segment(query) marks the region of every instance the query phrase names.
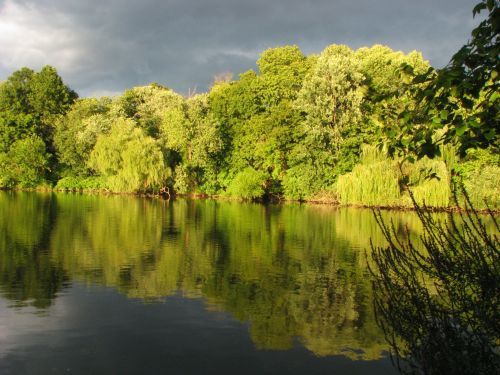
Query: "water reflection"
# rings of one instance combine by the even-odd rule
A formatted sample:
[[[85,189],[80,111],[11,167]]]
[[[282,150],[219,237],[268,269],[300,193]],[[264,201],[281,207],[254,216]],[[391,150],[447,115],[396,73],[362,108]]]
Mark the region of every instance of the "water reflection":
[[[153,303],[180,292],[184,297],[203,298],[210,310],[225,312],[243,322],[248,322],[251,339],[258,349],[291,349],[297,340],[309,350],[319,356],[341,355],[354,359],[372,360],[381,358],[386,347],[383,337],[374,320],[371,290],[364,251],[368,248],[370,237],[377,244],[383,244],[383,239],[370,211],[299,205],[271,206],[202,200],[198,201],[178,200],[172,202],[144,199],[128,196],[102,196],[63,194],[4,193],[0,194],[0,209],[4,213],[0,218],[0,292],[15,307],[30,305],[40,309],[47,308],[64,288],[72,281],[109,287],[128,297]],[[417,235],[419,230],[415,216],[407,213],[386,213],[399,228],[408,227]]]

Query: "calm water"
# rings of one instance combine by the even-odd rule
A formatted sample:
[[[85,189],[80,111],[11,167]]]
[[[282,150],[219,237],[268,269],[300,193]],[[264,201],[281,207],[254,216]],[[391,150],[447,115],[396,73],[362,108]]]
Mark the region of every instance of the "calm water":
[[[387,357],[384,339],[375,322],[365,253],[371,237],[377,245],[384,243],[370,210],[336,209],[331,207],[294,205],[272,206],[203,200],[178,200],[170,202],[132,197],[0,192],[0,373],[13,374],[73,373],[78,374],[133,374],[156,373],[189,374],[388,374],[396,373]],[[402,231],[405,226],[417,234],[419,227],[412,213],[386,213]]]

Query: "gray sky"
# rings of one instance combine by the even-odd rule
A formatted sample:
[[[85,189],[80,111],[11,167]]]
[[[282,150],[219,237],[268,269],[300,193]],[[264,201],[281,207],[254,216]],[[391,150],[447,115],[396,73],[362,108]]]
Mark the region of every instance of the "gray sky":
[[[383,43],[394,49],[406,51],[419,50],[436,68],[445,65],[453,53],[469,39],[471,29],[479,22],[472,18],[472,8],[480,0],[235,0],[0,0],[0,80],[4,79],[15,70],[25,66],[37,69],[46,64],[56,67],[65,81],[82,96],[113,94],[134,86],[157,82],[182,93],[194,88],[199,92],[206,90],[215,74],[230,71],[236,74],[254,67],[260,52],[266,48],[295,43],[307,54],[321,51],[329,44],[346,44],[353,48]]]

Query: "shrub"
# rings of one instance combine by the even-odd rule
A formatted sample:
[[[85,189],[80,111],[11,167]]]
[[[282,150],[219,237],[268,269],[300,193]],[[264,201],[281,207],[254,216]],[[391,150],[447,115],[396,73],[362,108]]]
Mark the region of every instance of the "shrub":
[[[328,181],[329,177],[322,170],[311,164],[300,164],[287,170],[282,182],[283,192],[286,199],[299,200],[306,200],[314,198],[322,191],[331,190],[324,181]]]
[[[192,184],[192,180],[193,180],[188,167],[183,165],[179,165],[175,168],[174,177],[174,189],[176,193],[181,194],[186,194],[192,192],[193,187]]]
[[[258,171],[250,167],[248,167],[242,171],[237,174],[230,184],[227,189],[227,194],[237,197],[247,199],[252,199],[261,198],[265,192],[264,185],[266,181],[267,177],[264,172]]]
[[[485,150],[477,149],[469,151],[464,161],[456,166],[456,171],[460,182],[462,182],[467,191],[471,201],[474,206],[480,208],[485,208],[485,202],[492,208],[500,208],[500,186],[498,182],[500,175],[500,155],[492,150]]]
[[[451,195],[450,180],[449,173],[445,162],[435,159],[429,159],[425,157],[414,163],[410,164],[405,164],[403,170],[404,175],[407,176],[408,183],[416,201],[420,205],[424,205],[435,207],[448,207],[450,202]],[[406,196],[406,206],[412,206],[410,197]]]
[[[500,207],[500,167],[495,165],[484,165],[481,169],[477,169],[468,175],[463,182],[465,187],[469,193],[471,201],[477,208],[484,208],[487,206],[496,209]]]
[[[33,188],[44,183],[49,167],[49,156],[46,150],[45,144],[41,138],[35,135],[34,135],[15,141],[11,146],[8,152],[0,155],[0,182],[2,186],[9,187],[17,186],[23,188]]]
[[[77,177],[70,176],[62,178],[58,181],[54,189],[57,190],[68,190],[72,191],[79,190],[106,190],[108,187],[106,183],[104,178],[92,176],[93,177]]]

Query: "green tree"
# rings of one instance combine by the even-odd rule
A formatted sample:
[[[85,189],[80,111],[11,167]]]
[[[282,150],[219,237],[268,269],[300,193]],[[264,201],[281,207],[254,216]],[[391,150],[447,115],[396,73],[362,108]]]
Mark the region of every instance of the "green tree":
[[[306,115],[306,122],[310,133],[321,140],[334,153],[340,148],[343,138],[343,133],[350,127],[359,126],[362,117],[361,108],[363,97],[363,89],[362,85],[363,77],[358,68],[359,62],[354,52],[346,46],[331,45],[322,52],[312,72],[304,82],[303,86],[298,98],[297,105]]]
[[[27,95],[32,112],[37,116],[44,125],[52,127],[55,116],[65,114],[70,107],[77,98],[77,94],[67,86],[64,83],[54,67],[48,66],[44,66],[41,70],[33,75],[30,84],[30,89]]]
[[[264,186],[267,176],[265,173],[256,170],[250,167],[248,167],[236,175],[228,187],[227,192],[230,195],[246,199],[253,199],[260,198],[265,194]]]
[[[129,119],[118,119],[113,124],[109,133],[100,135],[90,156],[89,166],[106,178],[109,188],[114,191],[121,192],[137,192],[159,187],[164,181],[166,173],[163,154],[156,140],[146,135],[142,129],[135,126],[134,122]]]
[[[28,114],[20,113],[17,114],[9,110],[0,111],[0,152],[7,152],[12,144],[16,141],[30,135],[35,134],[35,121],[32,115]]]
[[[6,153],[3,158],[10,161],[2,163],[6,165],[18,159],[23,166],[18,168],[18,172],[27,174],[13,177],[6,175],[0,176],[5,180],[9,180],[14,186],[16,181],[22,186],[32,186],[37,181],[41,181],[46,177],[56,177],[48,175],[56,172],[55,164],[56,158],[52,157],[54,153],[53,134],[56,120],[68,110],[78,95],[65,85],[55,69],[49,66],[44,66],[38,73],[27,68],[23,68],[13,73],[5,82],[0,85],[0,152]],[[28,144],[32,144],[34,148],[33,157],[34,166],[29,169],[22,160],[27,160],[28,156],[23,158],[19,154],[19,149]],[[45,146],[48,154],[42,153],[38,147],[41,143]],[[13,166],[3,169],[5,174],[7,170],[12,170]],[[50,161],[50,165],[42,165],[41,159],[46,163]]]
[[[115,100],[112,107],[112,114],[118,117],[124,117],[132,119],[135,123],[145,131],[146,135],[156,138],[159,137],[160,129],[163,122],[163,113],[171,108],[178,108],[182,106],[183,98],[171,90],[158,84],[153,83],[147,86],[133,88],[129,90]]]
[[[284,100],[291,101],[295,100],[302,86],[303,79],[311,68],[313,60],[307,58],[297,45],[267,49],[262,53],[257,61],[257,65],[260,73],[259,78],[259,82],[261,87],[259,91],[260,101],[266,109],[270,109]]]
[[[182,106],[168,110],[164,114],[164,120],[161,129],[161,133],[164,139],[166,147],[179,152],[187,163],[198,167],[202,167],[208,165],[217,152],[221,150],[222,144],[218,130],[211,117],[209,111],[207,94],[200,94],[187,99]]]
[[[203,192],[216,193],[219,187],[218,175],[222,161],[222,152],[224,145],[220,131],[210,112],[207,94],[200,94],[187,99],[182,107],[171,109],[164,114],[164,121],[162,125],[161,132],[167,148],[176,152],[180,155],[183,163],[176,168],[175,178],[177,187],[184,193],[193,192],[198,189]]]
[[[0,111],[10,111],[16,114],[22,113],[27,114],[33,112],[32,106],[29,99],[32,90],[31,83],[34,75],[34,71],[25,67],[17,71],[16,71],[9,76],[6,81],[0,84]]]
[[[345,141],[346,137],[352,129],[360,128],[362,123],[363,77],[359,70],[359,62],[354,52],[346,46],[333,45],[328,47],[321,53],[311,71],[304,80],[301,90],[295,103],[298,110],[302,112],[305,118],[302,129],[302,139],[291,152],[290,170],[287,174],[285,185],[288,196],[299,198],[309,198],[320,191],[329,189],[333,184],[337,175],[352,167],[349,157],[344,151],[347,147]]]
[[[265,50],[257,61],[259,72],[249,71],[241,75],[239,81],[219,84],[213,87],[209,97],[209,106],[222,138],[225,142],[222,149],[225,156],[225,169],[225,174],[225,180],[221,185],[230,186],[234,178],[248,168],[255,170],[262,176],[267,176],[264,191],[269,194],[282,194],[281,182],[288,167],[288,153],[300,136],[300,117],[298,112],[291,104],[297,97],[305,77],[315,60],[307,58],[297,46],[285,46]]]
[[[25,188],[32,188],[46,181],[46,177],[49,170],[49,156],[46,150],[46,146],[42,139],[35,135],[33,135],[14,142],[7,153],[0,153],[0,186],[9,187],[17,186]]]
[[[408,88],[408,84],[416,75],[425,73],[429,68],[428,63],[419,52],[413,51],[406,55],[400,51],[394,51],[388,47],[380,45],[361,48],[355,51],[360,63],[359,68],[364,77],[364,84],[366,88],[362,109],[364,126],[351,137],[359,142],[358,147],[363,143],[368,144],[376,143],[380,134],[384,129],[393,127],[399,122],[398,116],[406,108],[415,108],[417,103],[412,95],[412,91]],[[403,64],[411,68],[411,72],[400,69]]]
[[[29,135],[35,134],[38,128],[36,119],[33,115],[33,111],[29,98],[31,91],[31,82],[35,73],[30,69],[26,68],[22,68],[8,77],[6,81],[0,84],[0,136],[1,146],[0,151],[7,152],[11,145],[17,140]]]
[[[17,114],[30,115],[33,117],[35,125],[35,132],[44,140],[50,151],[52,148],[52,136],[55,119],[66,112],[77,97],[77,94],[65,85],[54,67],[49,66],[45,66],[38,72],[34,72],[26,68],[14,73],[0,91],[0,109],[6,109],[12,111]]]
[[[472,38],[452,58],[447,66],[438,70],[430,68],[426,73],[417,75],[410,86],[414,91],[415,101],[420,104],[415,108],[410,107],[401,112],[399,125],[396,129],[388,127],[385,137],[391,152],[406,155],[414,155],[418,157],[439,155],[441,144],[457,144],[460,156],[465,156],[469,148],[499,147],[499,112],[500,107],[499,82],[499,63],[498,56],[500,52],[500,6],[498,0],[482,0],[473,10],[474,16],[484,10],[488,12],[487,16],[472,32]],[[412,66],[405,66],[404,70],[413,71]]]
[[[81,99],[75,102],[69,111],[61,118],[57,122],[54,137],[54,141],[59,162],[61,165],[63,175],[82,176],[87,176],[90,172],[87,163],[98,136],[107,133],[111,126],[112,119],[109,113],[111,101],[106,98],[101,99]]]

